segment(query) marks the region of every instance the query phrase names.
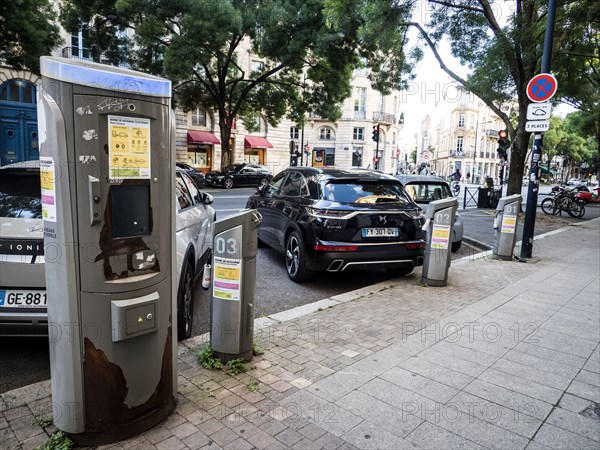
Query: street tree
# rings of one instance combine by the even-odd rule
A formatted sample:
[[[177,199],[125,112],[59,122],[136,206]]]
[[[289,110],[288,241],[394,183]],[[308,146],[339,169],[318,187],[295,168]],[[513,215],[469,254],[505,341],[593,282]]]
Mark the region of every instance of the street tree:
[[[47,55],[62,42],[58,26],[55,22],[56,12],[49,0],[18,0],[13,2],[9,1],[0,2],[0,62],[16,69],[28,69],[35,73],[39,73],[39,57]]]
[[[591,149],[588,148],[588,143],[585,136],[573,126],[568,124],[570,121],[567,115],[567,120],[557,117],[550,117],[550,128],[544,135],[544,153],[548,162],[548,170],[550,170],[550,163],[554,157],[559,156],[563,158],[563,168],[568,166],[569,170],[572,170],[572,164],[584,162],[591,158],[592,154]]]
[[[341,117],[340,104],[351,92],[350,84],[353,70],[362,65],[373,67],[379,88],[384,91],[398,84],[400,71],[408,71],[399,37],[392,37],[383,47],[395,51],[386,58],[382,56],[381,45],[374,43],[360,47],[358,36],[365,27],[356,11],[349,3],[342,8],[334,8],[326,0],[259,0],[251,2],[239,0],[157,0],[150,3],[145,0],[68,0],[63,8],[63,20],[73,26],[85,26],[98,42],[109,44],[108,17],[115,17],[110,23],[134,30],[133,44],[129,49],[129,61],[134,68],[173,79],[176,99],[185,111],[199,106],[217,113],[221,139],[221,166],[231,163],[230,134],[237,118],[242,120],[247,129],[254,130],[260,116],[274,127],[285,114],[301,124],[308,112],[333,120]],[[390,61],[395,60],[392,70],[381,70]],[[256,60],[250,68],[248,49]]]
[[[512,141],[511,163],[508,186],[508,194],[520,192],[530,134],[525,130],[527,106],[530,102],[526,93],[527,82],[540,71],[547,11],[547,0],[519,0],[500,2],[489,0],[427,0],[418,4],[427,8],[426,14],[414,15],[420,20],[404,21],[380,21],[380,33],[403,33],[408,26],[417,29],[424,46],[432,52],[442,70],[466,89],[479,97],[503,121]],[[580,23],[582,14],[579,8],[574,12],[571,5],[579,3],[597,7],[597,0],[561,1],[557,13],[557,23],[566,24],[560,28],[567,40],[575,42],[587,24],[572,28],[567,23]],[[460,76],[449,64],[439,52],[440,45],[445,39],[449,42],[452,55],[458,59],[461,65],[469,68],[469,74],[465,77]],[[389,2],[385,0],[371,0],[373,10],[379,11],[373,15],[374,21],[393,10],[399,2]],[[516,121],[511,120],[510,107],[515,101],[518,111]],[[590,25],[597,39],[598,31],[597,20]],[[553,67],[568,63],[568,59],[557,59]]]

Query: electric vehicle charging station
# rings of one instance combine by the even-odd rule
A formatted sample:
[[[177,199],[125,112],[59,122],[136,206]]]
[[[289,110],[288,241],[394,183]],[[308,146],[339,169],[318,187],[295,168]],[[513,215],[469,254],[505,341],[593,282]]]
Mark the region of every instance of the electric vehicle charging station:
[[[94,445],[129,438],[157,424],[173,410],[177,379],[174,359],[177,355],[172,318],[177,317],[174,254],[175,225],[174,154],[175,131],[171,100],[171,81],[157,77],[116,67],[63,58],[41,57],[42,84],[38,114],[40,142],[40,168],[46,263],[53,418],[55,425],[80,445]]]
[[[213,246],[211,313],[211,329],[210,340],[213,353],[224,362],[239,358],[247,360],[251,359],[252,355],[256,277],[257,229],[262,220],[261,214],[254,210],[247,209],[214,223]]]
[[[492,252],[494,256],[502,260],[512,260],[514,248],[516,241],[516,235],[518,224],[518,216],[521,207],[522,195],[515,194],[510,196],[500,198],[496,210],[496,217],[494,221],[494,226],[495,232],[493,249]]]
[[[448,270],[450,266],[451,247],[455,218],[458,207],[458,200],[455,198],[450,198],[430,202],[426,214],[426,221],[422,229],[427,232],[427,241],[426,245],[424,263],[422,271],[422,282],[430,286],[434,286],[438,287],[447,285]]]

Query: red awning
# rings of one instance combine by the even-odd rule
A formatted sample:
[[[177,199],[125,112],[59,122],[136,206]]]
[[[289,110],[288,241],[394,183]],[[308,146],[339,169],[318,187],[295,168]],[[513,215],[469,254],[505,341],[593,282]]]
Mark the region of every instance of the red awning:
[[[246,136],[244,139],[244,147],[247,148],[273,148],[272,144],[265,138],[261,137],[251,136]]]
[[[216,136],[212,132],[202,131],[188,130],[187,135],[187,139],[188,143],[199,144],[220,144],[220,142]]]

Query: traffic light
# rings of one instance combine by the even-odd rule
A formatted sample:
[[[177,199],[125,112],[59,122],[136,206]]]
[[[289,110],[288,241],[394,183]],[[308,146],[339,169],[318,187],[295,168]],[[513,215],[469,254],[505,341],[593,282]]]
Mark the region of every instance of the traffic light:
[[[508,131],[506,129],[498,131],[499,138],[498,143],[498,147],[497,152],[499,157],[504,160],[507,160],[507,152],[511,144],[510,140],[508,138]]]
[[[377,125],[373,126],[372,140],[376,142],[380,141],[379,140],[380,126],[378,123]]]

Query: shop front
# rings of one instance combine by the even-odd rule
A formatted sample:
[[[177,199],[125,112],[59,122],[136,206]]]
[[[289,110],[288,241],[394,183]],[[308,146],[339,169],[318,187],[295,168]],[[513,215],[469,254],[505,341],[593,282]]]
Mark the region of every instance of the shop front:
[[[312,155],[312,166],[316,167],[335,166],[335,148],[314,148]]]
[[[213,169],[214,149],[214,145],[221,143],[216,136],[211,132],[205,131],[188,130],[187,135],[188,144],[187,148],[188,150],[188,164],[202,172],[207,173]]]
[[[272,144],[264,137],[250,136],[246,136],[244,139],[244,162],[247,163],[265,165],[267,160],[267,148],[273,148]]]

